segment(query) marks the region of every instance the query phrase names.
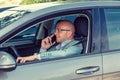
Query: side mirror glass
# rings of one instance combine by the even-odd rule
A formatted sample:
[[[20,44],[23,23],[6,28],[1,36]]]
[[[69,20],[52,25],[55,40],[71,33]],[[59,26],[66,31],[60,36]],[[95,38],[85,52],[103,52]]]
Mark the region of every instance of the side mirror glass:
[[[13,59],[13,55],[12,57],[9,53],[2,51],[0,51],[0,71],[11,71],[15,69],[16,67],[16,62],[14,58]]]

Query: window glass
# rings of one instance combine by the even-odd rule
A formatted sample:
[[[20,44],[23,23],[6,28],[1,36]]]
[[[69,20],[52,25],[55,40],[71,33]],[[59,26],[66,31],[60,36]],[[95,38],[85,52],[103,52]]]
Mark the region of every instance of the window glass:
[[[120,9],[105,9],[105,15],[107,28],[108,36],[108,40],[109,42],[108,41],[109,45],[109,49],[111,50],[116,49],[120,49]]]
[[[39,25],[36,25],[28,29],[17,35],[11,39],[10,38],[9,42],[22,41],[29,40],[33,40],[37,31]]]

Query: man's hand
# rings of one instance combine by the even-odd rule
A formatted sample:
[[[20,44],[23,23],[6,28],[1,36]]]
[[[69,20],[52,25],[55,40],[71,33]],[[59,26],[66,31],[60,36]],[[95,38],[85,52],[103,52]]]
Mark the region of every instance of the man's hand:
[[[35,55],[24,57],[18,57],[16,61],[16,62],[25,63],[27,61],[32,61],[38,59],[39,59],[37,54],[33,54]]]
[[[41,49],[46,50],[56,43],[57,42],[51,43],[51,39],[54,35],[54,34],[50,36],[49,36],[42,40],[41,47]]]

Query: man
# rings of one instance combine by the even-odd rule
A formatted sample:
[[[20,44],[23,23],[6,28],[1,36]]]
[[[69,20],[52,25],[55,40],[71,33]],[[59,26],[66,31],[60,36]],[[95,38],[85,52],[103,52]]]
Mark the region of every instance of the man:
[[[41,45],[40,51],[39,54],[35,53],[34,55],[26,57],[19,57],[17,58],[17,62],[23,63],[27,61],[32,61],[38,59],[38,60],[45,59],[49,59],[68,56],[75,54],[80,54],[81,50],[82,50],[82,46],[79,41],[74,40],[74,36],[75,30],[74,26],[70,21],[66,20],[62,20],[58,22],[56,26],[56,30],[54,34],[50,36],[49,36],[42,40]],[[51,40],[54,35],[56,36],[56,42],[55,40],[52,44],[51,41]]]

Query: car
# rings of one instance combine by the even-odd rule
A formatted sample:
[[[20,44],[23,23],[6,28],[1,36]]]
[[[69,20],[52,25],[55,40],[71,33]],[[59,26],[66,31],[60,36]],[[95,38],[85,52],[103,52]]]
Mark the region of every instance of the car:
[[[9,16],[5,16],[1,18],[0,39],[0,80],[55,80],[120,80],[120,34],[120,2],[118,1],[86,1],[88,2],[83,2],[67,3],[53,6],[32,11],[23,12],[22,17],[16,17],[17,15],[11,17]],[[29,62],[23,63],[16,63],[16,58],[20,56],[23,57],[33,55],[33,53],[38,52],[40,47],[41,41],[43,39],[47,36],[53,34],[56,28],[55,26],[56,24],[59,20],[70,20],[75,25],[75,29],[76,29],[74,38],[80,41],[82,45],[83,48],[80,54],[81,55],[73,55],[69,56],[50,59],[37,60]],[[4,15],[1,12],[0,15]]]

